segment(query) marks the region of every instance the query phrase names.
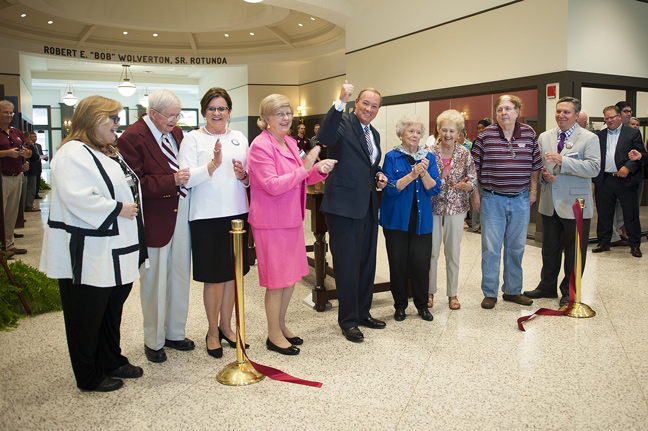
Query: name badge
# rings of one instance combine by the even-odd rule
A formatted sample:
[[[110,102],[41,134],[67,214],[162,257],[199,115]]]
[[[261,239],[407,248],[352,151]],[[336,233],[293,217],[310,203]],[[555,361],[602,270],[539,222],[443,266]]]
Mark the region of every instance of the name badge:
[[[572,153],[570,153],[563,155],[566,157],[574,159],[578,159],[579,157],[578,153],[576,152]]]
[[[232,139],[231,142],[233,145],[238,146],[240,145],[240,142],[238,140],[234,139]]]
[[[570,149],[575,145],[571,142],[567,142],[566,144],[565,142],[565,148]]]

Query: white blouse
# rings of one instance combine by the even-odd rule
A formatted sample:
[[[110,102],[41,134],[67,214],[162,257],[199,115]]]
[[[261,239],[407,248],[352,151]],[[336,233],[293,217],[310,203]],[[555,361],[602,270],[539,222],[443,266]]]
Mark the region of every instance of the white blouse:
[[[249,146],[246,137],[239,131],[231,130],[224,135],[212,136],[206,134],[200,130],[195,130],[183,137],[178,156],[179,168],[190,168],[190,178],[185,187],[191,190],[189,220],[194,220],[227,217],[247,213],[249,208],[245,186],[242,181],[237,179],[233,167],[233,159],[240,161],[246,171]],[[222,147],[222,164],[209,176],[208,165],[214,157],[213,151],[216,140],[220,139]]]

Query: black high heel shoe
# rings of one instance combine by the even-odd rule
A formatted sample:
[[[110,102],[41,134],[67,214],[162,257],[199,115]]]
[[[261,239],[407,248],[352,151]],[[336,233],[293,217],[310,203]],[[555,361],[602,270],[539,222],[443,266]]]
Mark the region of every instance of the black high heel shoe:
[[[221,358],[223,355],[223,350],[222,346],[218,348],[214,349],[209,349],[207,346],[207,342],[208,336],[207,334],[205,339],[206,343],[207,353],[211,356],[215,358]]]
[[[224,334],[220,328],[219,329],[219,342],[224,339],[225,340],[226,340],[230,347],[235,348],[236,348],[237,344],[236,341],[232,341],[227,338]],[[249,349],[249,344],[246,343],[245,346],[245,350]]]
[[[277,352],[284,355],[296,355],[300,353],[300,349],[297,347],[293,345],[287,348],[282,348],[278,346],[277,346],[273,343],[268,338],[266,342],[267,348],[269,350]]]
[[[286,337],[286,338],[291,344],[296,346],[298,345],[302,345],[304,340],[297,336],[294,337],[290,338]]]

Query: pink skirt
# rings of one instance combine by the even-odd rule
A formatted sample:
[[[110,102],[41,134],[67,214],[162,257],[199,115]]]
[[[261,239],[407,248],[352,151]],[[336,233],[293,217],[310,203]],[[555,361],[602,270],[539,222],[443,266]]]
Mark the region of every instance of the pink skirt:
[[[277,289],[292,286],[301,280],[309,271],[306,253],[303,226],[293,228],[275,229],[258,229],[252,228],[256,250],[259,279],[260,286],[270,289]]]

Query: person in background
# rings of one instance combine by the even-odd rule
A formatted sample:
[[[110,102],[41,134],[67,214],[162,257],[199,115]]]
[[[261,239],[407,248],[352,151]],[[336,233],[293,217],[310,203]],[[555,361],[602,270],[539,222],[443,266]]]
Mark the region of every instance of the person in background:
[[[29,167],[25,174],[27,177],[27,188],[24,199],[25,201],[24,212],[40,212],[41,210],[35,207],[34,203],[37,193],[37,181],[39,180],[42,169],[41,159],[38,151],[35,147],[33,141],[31,140],[32,134],[30,134],[29,143],[29,148],[31,152],[27,159]]]
[[[43,153],[43,150],[41,144],[37,142],[38,137],[37,133],[33,132],[30,135],[30,139],[35,150],[38,154],[40,159],[41,159],[41,163],[38,167],[38,176],[36,180],[36,186],[35,199],[43,199],[39,196],[40,188],[40,184],[42,173],[42,160],[48,161],[49,157]]]
[[[99,96],[91,96],[78,103],[72,118],[70,135],[62,143],[51,164],[52,191],[49,221],[45,228],[40,267],[50,278],[58,278],[70,358],[78,388],[87,391],[109,392],[123,387],[123,378],[137,378],[143,375],[142,368],[132,365],[120,350],[120,328],[123,306],[131,290],[133,282],[139,278],[138,268],[146,260],[147,252],[141,211],[141,191],[138,178],[114,147],[122,106],[119,102]]]
[[[318,132],[320,128],[320,124],[316,124],[314,127],[314,135],[310,140],[310,147],[311,149],[318,145],[320,146],[320,152],[318,157],[318,161],[320,161],[326,159],[328,151],[326,146],[319,142],[317,135]]]
[[[305,342],[286,326],[286,314],[296,283],[309,273],[305,247],[303,224],[305,215],[306,185],[316,183],[325,178],[335,165],[335,160],[325,160],[315,163],[320,150],[318,145],[308,153],[303,162],[296,141],[287,135],[293,116],[293,108],[288,97],[278,94],[272,94],[263,99],[260,105],[257,123],[262,131],[252,142],[249,154],[249,166],[251,197],[249,220],[255,240],[258,263],[259,284],[266,288],[265,303],[268,331],[266,343],[267,349],[286,355],[296,355],[300,353],[299,346]]]
[[[231,327],[236,292],[234,266],[230,244],[230,234],[233,220],[242,220],[244,232],[242,240],[246,245],[249,231],[247,189],[250,181],[247,174],[248,150],[248,141],[242,133],[228,128],[232,109],[232,100],[225,89],[216,87],[208,90],[201,100],[201,114],[206,118],[206,125],[201,129],[192,131],[184,138],[179,157],[180,168],[189,168],[190,175],[186,187],[191,190],[191,198],[189,216],[193,262],[193,280],[204,283],[203,298],[208,324],[208,330],[205,338],[208,355],[219,359],[223,354],[221,341],[223,337],[231,347],[236,347],[236,336]],[[249,272],[247,247],[243,247],[243,275]]]
[[[439,144],[432,149],[440,176],[440,192],[432,198],[433,222],[432,246],[429,283],[428,304],[432,306],[437,287],[438,262],[440,255],[441,243],[443,242],[446,265],[446,278],[448,303],[451,310],[456,310],[461,307],[457,297],[460,255],[460,247],[463,233],[464,217],[469,208],[469,195],[477,188],[477,181],[474,163],[469,151],[460,142],[460,131],[465,129],[464,117],[457,110],[446,110],[439,115],[436,122],[439,129],[440,139]]]
[[[150,93],[147,115],[141,117],[124,132],[118,140],[121,153],[140,179],[143,191],[143,213],[150,265],[141,268],[140,296],[143,315],[144,351],[148,360],[157,363],[166,361],[167,357],[164,346],[184,351],[193,350],[196,344],[185,336],[189,299],[190,246],[188,221],[189,207],[189,194],[185,186],[190,176],[188,169],[178,169],[178,149],[182,144],[183,134],[177,123],[181,116],[181,101],[174,92],[164,89]]]
[[[401,144],[385,155],[383,171],[387,178],[395,187],[388,187],[384,189],[381,203],[379,224],[383,229],[389,264],[390,276],[390,285],[395,307],[394,320],[399,321],[405,320],[408,303],[407,287],[409,275],[414,303],[419,315],[423,320],[432,321],[433,317],[427,306],[427,294],[429,279],[430,252],[432,245],[432,230],[433,226],[431,197],[439,193],[439,174],[433,153],[418,145],[424,133],[424,125],[419,117],[412,115],[403,115],[396,125],[396,134],[401,140]]]
[[[306,126],[303,124],[299,124],[297,128],[297,135],[295,138],[298,148],[306,153],[311,149],[310,139],[306,137]]]
[[[480,232],[481,228],[481,218],[480,211],[477,210],[473,204],[473,198],[478,197],[481,192],[481,189],[478,185],[477,193],[472,193],[470,196],[470,208],[471,230],[476,233]],[[477,127],[477,131],[478,135],[487,127],[493,123],[492,119],[488,118],[484,118],[478,122]],[[472,150],[472,144],[471,147]]]
[[[0,103],[0,160],[2,176],[2,195],[4,212],[5,234],[5,247],[7,258],[11,258],[14,254],[25,254],[28,250],[15,247],[14,240],[14,231],[19,212],[25,160],[29,153],[25,145],[27,141],[22,131],[11,126],[14,114],[14,104],[3,99]]]
[[[472,142],[468,139],[468,133],[467,129],[464,124],[464,127],[459,132],[457,140],[459,144],[463,146],[464,146],[469,152],[472,146]]]
[[[504,300],[527,306],[533,303],[531,299],[521,294],[523,282],[522,261],[524,253],[531,206],[536,200],[538,179],[542,164],[536,132],[529,126],[518,121],[523,102],[515,95],[502,95],[496,101],[494,108],[497,115],[497,124],[486,127],[473,143],[471,154],[474,160],[479,182],[483,190],[480,196],[472,195],[474,208],[481,210],[482,234],[482,279],[481,286],[484,296],[481,306],[486,309],[492,309],[496,305],[499,288],[501,255],[503,246],[504,258],[503,284],[502,288]]]

